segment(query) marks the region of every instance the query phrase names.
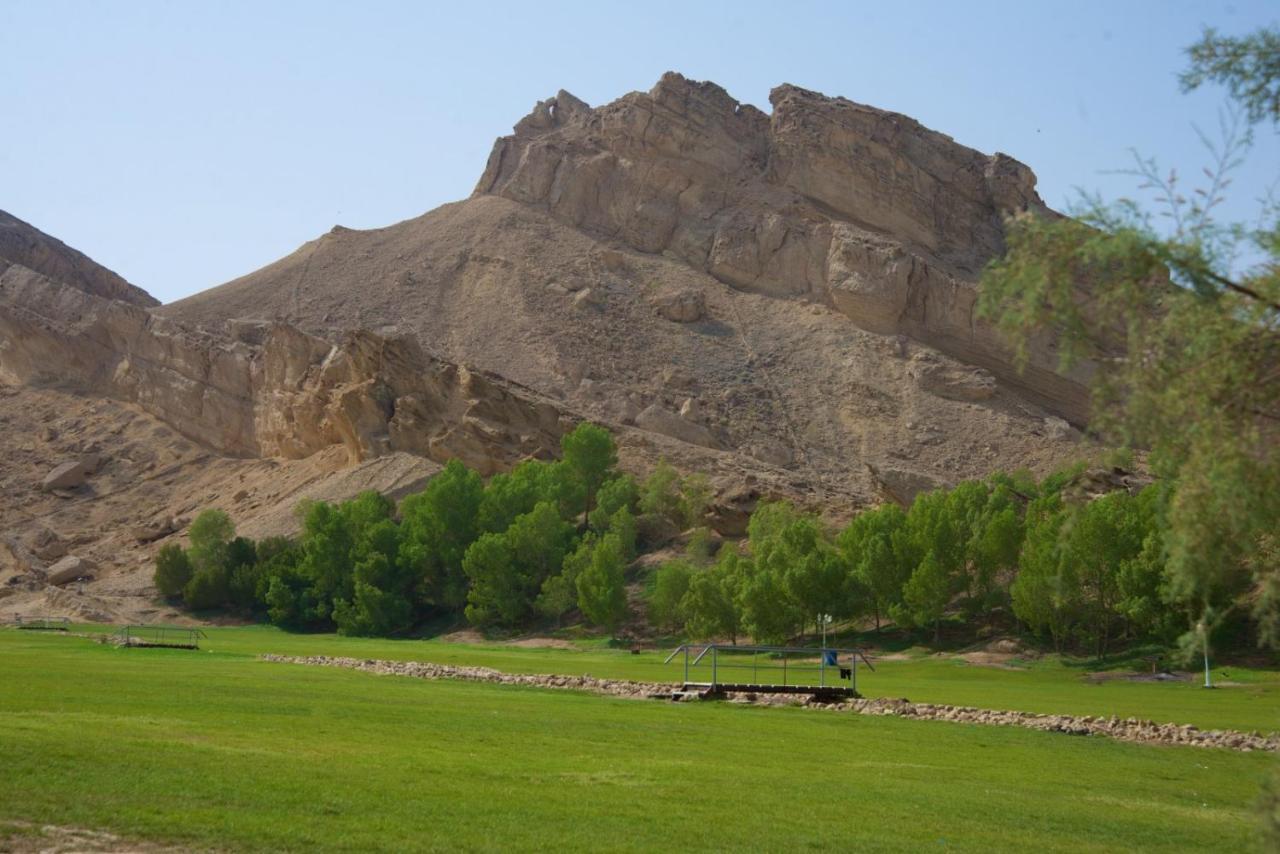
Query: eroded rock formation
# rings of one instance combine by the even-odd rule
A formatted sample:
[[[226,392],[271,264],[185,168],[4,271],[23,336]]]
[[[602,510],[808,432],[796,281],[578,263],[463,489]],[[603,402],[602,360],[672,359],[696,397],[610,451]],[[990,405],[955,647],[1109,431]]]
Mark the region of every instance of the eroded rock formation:
[[[345,445],[352,463],[400,449],[440,461],[456,458],[487,474],[523,458],[554,453],[565,427],[559,408],[499,379],[427,355],[414,338],[385,336],[355,329],[334,344],[280,323],[231,324],[225,334],[195,329],[117,300],[103,299],[49,279],[24,267],[0,260],[0,377],[11,384],[64,385],[138,404],[185,435],[218,452],[239,456],[302,458],[335,444]]]
[[[1053,216],[1036,193],[1032,170],[1004,154],[983,155],[904,116],[783,84],[771,93],[771,115],[735,100],[719,87],[667,73],[649,93],[634,93],[595,109],[565,91],[541,103],[495,146],[474,194],[494,194],[542,208],[575,227],[621,241],[638,250],[677,258],[737,288],[781,296],[805,295],[831,304],[863,329],[881,334],[903,333],[963,361],[985,368],[1029,397],[1078,424],[1087,418],[1089,367],[1063,376],[1050,338],[1036,343],[1027,372],[1018,372],[992,328],[975,315],[977,277],[984,264],[1004,248],[1004,217],[1024,211]]]

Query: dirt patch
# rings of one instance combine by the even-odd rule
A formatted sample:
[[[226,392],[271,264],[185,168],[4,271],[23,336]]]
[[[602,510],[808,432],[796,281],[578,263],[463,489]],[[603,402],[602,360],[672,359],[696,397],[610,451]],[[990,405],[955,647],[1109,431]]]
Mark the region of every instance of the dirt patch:
[[[1098,684],[1117,681],[1141,683],[1166,682],[1188,682],[1194,680],[1198,674],[1187,672],[1175,672],[1165,671],[1153,673],[1148,671],[1132,671],[1117,670],[1111,671],[1090,672],[1084,675],[1083,680],[1091,684]]]
[[[511,641],[510,640],[509,645],[522,648],[546,648],[572,650],[578,649],[572,642],[561,639],[544,637],[529,637]]]
[[[2,821],[0,825],[0,852],[8,854],[67,854],[86,852],[101,854],[162,854],[166,852],[191,851],[190,848],[172,848],[151,843],[127,840],[108,832],[54,825],[43,825],[19,821]]]
[[[450,643],[481,644],[487,644],[491,642],[480,632],[474,629],[468,628],[448,633],[440,636],[439,640]]]
[[[972,665],[1014,670],[1024,669],[1019,662],[1040,657],[1040,653],[1024,644],[1016,638],[1003,637],[993,639],[963,651],[954,656]],[[947,656],[939,652],[939,656]]]

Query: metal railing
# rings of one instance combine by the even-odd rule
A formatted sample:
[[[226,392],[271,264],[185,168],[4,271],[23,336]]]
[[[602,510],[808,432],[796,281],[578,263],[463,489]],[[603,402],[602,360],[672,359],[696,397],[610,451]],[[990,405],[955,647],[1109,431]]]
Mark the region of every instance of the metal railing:
[[[208,636],[198,628],[140,624],[123,626],[112,635],[121,646],[144,647],[162,647],[192,649],[197,649],[199,640]]]
[[[722,644],[683,644],[671,652],[663,663],[668,665],[678,656],[683,655],[684,684],[705,686],[713,693],[728,685],[748,691],[753,688],[776,690],[794,689],[795,693],[841,687],[838,681],[849,680],[848,690],[857,693],[857,669],[859,659],[874,673],[874,667],[861,648],[818,648],[771,646],[746,646]],[[828,684],[829,679],[839,680],[834,684]]]
[[[24,617],[20,615],[15,615],[14,623],[17,628],[23,630],[46,631],[68,631],[71,624],[70,617],[50,617],[46,616]]]

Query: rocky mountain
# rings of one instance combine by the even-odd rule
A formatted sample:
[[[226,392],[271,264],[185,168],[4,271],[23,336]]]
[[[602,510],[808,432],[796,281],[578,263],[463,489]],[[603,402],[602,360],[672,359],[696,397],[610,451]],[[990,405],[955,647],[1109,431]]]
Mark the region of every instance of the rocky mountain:
[[[131,284],[114,272],[102,266],[80,252],[12,215],[0,209],[0,260],[25,267],[52,279],[95,296],[122,301],[146,308],[159,305],[159,301],[143,290]]]
[[[1003,246],[1005,216],[1025,211],[1048,217],[1030,169],[1003,155],[984,156],[902,116],[785,85],[773,91],[771,114],[735,101],[719,87],[668,74],[652,89],[594,109],[564,91],[541,103],[496,144],[472,197],[392,226],[362,232],[338,227],[257,272],[168,306],[12,216],[0,217],[0,485],[11,498],[0,510],[0,595],[30,611],[54,603],[89,614],[137,614],[155,548],[205,505],[227,508],[248,533],[286,532],[299,497],[344,498],[366,487],[402,494],[457,457],[486,473],[557,451],[560,434],[584,417],[608,424],[617,436],[623,466],[641,474],[661,459],[710,474],[717,493],[710,521],[725,534],[740,534],[747,514],[761,497],[788,497],[840,517],[871,501],[908,500],[921,489],[1016,467],[1043,473],[1079,455],[1077,426],[1087,418],[1089,370],[1060,374],[1051,337],[1037,343],[1024,374],[974,310],[978,272]],[[50,585],[50,561],[83,558],[93,579],[75,591]]]
[[[737,102],[717,86],[668,74],[652,89],[594,109],[564,91],[541,103],[496,145],[472,198],[386,228],[360,232],[339,227],[260,271],[157,310],[164,316],[210,325],[229,317],[280,319],[326,339],[353,325],[413,334],[430,353],[502,375],[589,416],[739,458],[748,470],[784,470],[823,493],[870,500],[885,487],[896,495],[1009,466],[1044,468],[1072,454],[1073,429],[1087,417],[1088,368],[1062,376],[1050,339],[1038,343],[1027,373],[1018,372],[990,326],[974,316],[977,273],[1003,245],[1003,216],[1025,210],[1048,216],[1028,168],[1003,155],[985,156],[901,116],[788,86],[774,90],[772,115]]]

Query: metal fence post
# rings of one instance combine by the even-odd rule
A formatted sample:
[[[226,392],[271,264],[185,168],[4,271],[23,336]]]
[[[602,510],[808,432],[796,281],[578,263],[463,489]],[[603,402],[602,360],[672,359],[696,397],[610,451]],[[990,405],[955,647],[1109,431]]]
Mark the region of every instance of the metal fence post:
[[[711,683],[712,693],[714,693],[717,685],[717,647],[713,645],[711,650],[712,654],[712,676]]]

